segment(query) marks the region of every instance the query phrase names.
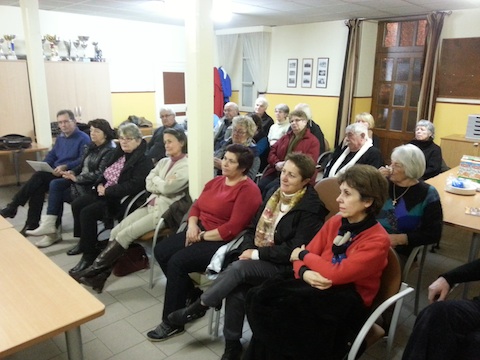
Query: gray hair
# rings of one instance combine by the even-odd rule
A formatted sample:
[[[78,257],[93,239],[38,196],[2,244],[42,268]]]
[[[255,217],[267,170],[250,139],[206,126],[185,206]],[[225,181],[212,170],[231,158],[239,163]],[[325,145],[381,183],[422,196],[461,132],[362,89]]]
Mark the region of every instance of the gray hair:
[[[170,115],[176,116],[176,114],[172,107],[166,107],[164,106],[160,108],[159,113],[160,115],[162,112],[166,112]]]
[[[283,112],[288,115],[290,111],[289,107],[285,104],[278,104],[277,106],[276,104],[275,110]]]
[[[254,121],[251,117],[244,115],[240,115],[235,117],[234,117],[232,121],[232,128],[234,128],[238,126],[244,126],[246,129],[248,136],[248,138],[252,138],[255,134],[257,130],[257,127]]]
[[[349,125],[348,125],[345,130],[345,134],[349,133],[350,132],[359,135],[364,134],[366,139],[368,139],[368,130],[365,126],[360,123],[354,123]]]
[[[258,97],[255,102],[255,103],[260,102],[265,108],[266,109],[267,109],[269,104],[267,99],[264,97]]]
[[[425,127],[426,127],[428,132],[430,133],[430,137],[434,140],[435,130],[433,123],[428,120],[422,119],[417,122],[415,129],[420,126]]]
[[[142,139],[142,134],[138,126],[132,123],[128,123],[123,125],[118,128],[118,136],[121,137],[125,137],[137,139]]]
[[[426,162],[425,157],[422,151],[416,146],[412,144],[405,144],[397,147],[393,149],[391,156],[391,160],[398,163],[402,165],[404,169],[406,177],[413,179],[418,179],[422,177],[425,171],[426,167]]]
[[[235,109],[237,113],[239,112],[239,108],[237,104],[234,102],[228,102],[224,105],[224,109],[226,107],[230,107],[234,108],[234,111]]]
[[[309,105],[305,103],[300,103],[295,106],[295,110],[300,110],[304,112],[307,116],[307,119],[310,120],[312,119],[312,114],[311,109]]]
[[[375,126],[375,122],[373,117],[370,113],[366,112],[363,112],[356,115],[355,120],[356,122],[362,120],[360,121],[364,121],[368,123],[368,129],[373,129]]]

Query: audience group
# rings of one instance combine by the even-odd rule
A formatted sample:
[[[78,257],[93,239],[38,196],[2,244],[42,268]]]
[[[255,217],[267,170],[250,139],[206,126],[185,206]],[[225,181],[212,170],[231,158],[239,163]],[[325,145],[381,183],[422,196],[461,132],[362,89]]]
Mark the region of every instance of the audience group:
[[[261,359],[288,359],[343,358],[367,316],[378,290],[390,246],[405,260],[415,246],[438,243],[441,237],[443,216],[438,191],[423,181],[440,173],[441,149],[433,143],[434,127],[427,119],[416,123],[415,138],[409,144],[398,146],[392,151],[390,164],[385,167],[372,115],[362,112],[346,127],[344,140],[333,150],[322,174],[324,178],[335,177],[339,183],[338,212],[327,220],[329,213],[314,187],[319,177],[316,166],[319,155],[329,150],[320,126],[313,119],[308,104],[299,104],[291,111],[286,103],[275,106],[275,121],[267,114],[268,100],[261,96],[256,100],[253,114],[240,115],[237,103],[226,102],[223,116],[214,130],[214,175],[187,212],[185,229],[158,242],[152,251],[166,278],[163,312],[158,326],[146,334],[150,341],[163,341],[184,332],[186,324],[203,317],[209,308],[220,308],[225,301],[224,337],[225,349],[222,359]],[[45,161],[53,168],[53,172],[35,172],[0,212],[3,217],[15,217],[18,207],[30,204],[22,235],[44,236],[35,243],[38,247],[51,246],[62,239],[61,224],[64,202],[71,203],[74,222],[73,235],[79,239],[76,246],[68,250],[67,255],[81,255],[79,262],[68,273],[77,281],[101,293],[115,263],[136,239],[153,230],[166,211],[182,200],[191,204],[188,189],[187,137],[170,107],[162,107],[159,112],[162,123],[147,144],[136,124],[126,124],[119,127],[117,135],[105,119],[89,121],[89,136],[77,128],[73,112],[66,110],[58,111],[57,122],[61,132]],[[421,312],[403,359],[416,359],[455,358],[460,344],[474,344],[480,337],[469,335],[480,329],[478,302],[436,302]],[[430,301],[443,300],[454,283],[479,279],[477,262],[442,275],[430,288]],[[213,257],[224,253],[217,277],[203,293],[194,285],[188,273],[204,272]],[[97,241],[97,221],[113,224],[108,241]],[[245,353],[241,341],[245,315],[254,334]],[[238,247],[224,251],[224,245],[241,235],[243,240]],[[45,193],[49,193],[46,214],[41,216]],[[479,355],[474,345],[464,348],[464,353]],[[445,353],[438,345],[438,341],[449,348]],[[133,211],[126,213],[127,205],[133,203]]]

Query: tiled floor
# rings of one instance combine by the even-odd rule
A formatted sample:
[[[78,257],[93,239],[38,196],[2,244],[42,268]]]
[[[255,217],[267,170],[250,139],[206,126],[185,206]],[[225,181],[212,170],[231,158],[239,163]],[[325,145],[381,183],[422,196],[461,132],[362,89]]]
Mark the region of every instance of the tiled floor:
[[[101,360],[105,359],[120,360],[140,359],[144,360],[179,359],[207,360],[220,358],[224,348],[223,338],[211,339],[207,330],[207,316],[191,325],[187,325],[186,332],[165,342],[153,343],[147,340],[145,334],[159,323],[162,309],[165,279],[157,264],[155,270],[155,287],[149,290],[148,281],[148,271],[139,272],[119,279],[112,275],[109,279],[102,294],[91,293],[106,305],[105,315],[82,326],[82,334],[84,346],[84,359],[89,360]],[[461,230],[445,227],[441,247],[435,254],[428,253],[425,267],[424,282],[421,293],[421,308],[426,305],[426,287],[441,273],[463,263],[467,258],[471,235]],[[41,250],[66,272],[78,262],[80,256],[66,256],[65,251],[77,243],[72,234],[72,224],[70,208],[66,206],[63,222],[64,233],[62,242]],[[65,339],[61,335],[5,358],[9,360],[60,360],[67,359]],[[404,304],[398,329],[392,359],[400,359],[405,345],[415,320],[413,313],[413,293]],[[370,349],[361,359],[366,360],[381,359],[385,357],[385,344],[381,342]],[[0,187],[0,206],[4,207],[18,187]],[[15,219],[9,219],[19,231],[22,227],[26,214],[26,208],[20,208]],[[246,323],[243,342],[247,343],[251,334]],[[460,287],[453,292],[452,297],[460,297],[462,288]],[[472,286],[470,294],[479,294],[479,287]],[[409,281],[413,282],[416,278],[416,272],[412,271]],[[35,242],[36,238],[30,236],[29,241]]]

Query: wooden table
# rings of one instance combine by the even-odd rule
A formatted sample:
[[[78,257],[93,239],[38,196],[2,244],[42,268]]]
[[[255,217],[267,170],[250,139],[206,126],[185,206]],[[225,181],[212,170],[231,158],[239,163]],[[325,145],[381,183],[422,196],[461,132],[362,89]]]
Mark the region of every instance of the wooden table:
[[[468,263],[476,259],[480,245],[480,217],[471,215],[465,214],[465,207],[475,207],[480,208],[480,193],[478,192],[472,196],[466,196],[450,193],[445,190],[446,181],[449,175],[452,174],[456,176],[458,172],[458,166],[435,177],[428,180],[426,182],[434,186],[437,190],[440,196],[443,212],[443,223],[464,229],[473,233],[468,259]],[[464,292],[464,298],[468,291],[468,287],[466,285]]]
[[[0,150],[0,155],[12,155],[12,161],[14,165],[15,174],[17,183],[17,185],[20,185],[20,169],[19,158],[22,153],[35,153],[38,161],[42,161],[42,152],[43,152],[49,149],[35,143],[32,143],[32,147],[23,149],[4,150]]]
[[[33,245],[13,228],[0,230],[0,358],[4,357],[64,332],[66,336],[68,355],[69,360],[78,360],[83,359],[80,325],[104,314],[105,306]]]
[[[0,214],[0,230],[11,228],[13,228],[13,225],[2,216]]]

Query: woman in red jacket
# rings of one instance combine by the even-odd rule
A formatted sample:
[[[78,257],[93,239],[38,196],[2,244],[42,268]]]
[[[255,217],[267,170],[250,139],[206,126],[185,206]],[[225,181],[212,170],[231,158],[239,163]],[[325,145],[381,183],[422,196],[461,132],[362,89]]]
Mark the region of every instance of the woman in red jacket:
[[[308,118],[304,111],[296,110],[289,114],[289,120],[291,129],[271,147],[268,158],[268,164],[258,185],[262,193],[262,197],[265,199],[266,195],[275,190],[279,187],[279,179],[280,173],[285,163],[285,159],[288,154],[294,152],[299,152],[309,155],[316,164],[320,151],[320,145],[318,140],[310,131],[307,126]],[[317,172],[311,177],[311,184],[314,185]]]

